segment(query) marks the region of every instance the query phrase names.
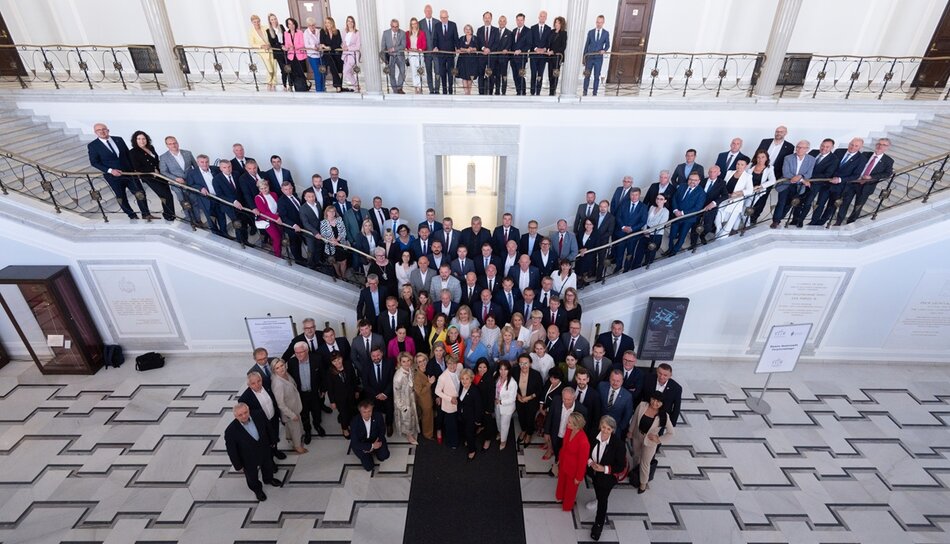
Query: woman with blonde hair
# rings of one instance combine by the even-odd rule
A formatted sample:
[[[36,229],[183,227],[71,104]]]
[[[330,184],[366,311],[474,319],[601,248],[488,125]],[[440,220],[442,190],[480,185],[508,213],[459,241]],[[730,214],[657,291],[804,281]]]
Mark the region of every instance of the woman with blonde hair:
[[[501,331],[499,335],[497,344],[493,344],[493,349],[491,354],[492,358],[496,363],[501,360],[514,361],[523,350],[515,338],[514,330],[511,325],[506,325]]]
[[[334,88],[339,92],[343,91],[341,75],[343,68],[343,61],[341,57],[342,39],[340,31],[336,27],[335,20],[331,17],[327,17],[324,22],[324,27],[320,32],[320,45],[322,53],[321,56],[324,65],[329,72],[332,78]]]
[[[264,179],[260,179],[257,183],[259,194],[255,196],[255,206],[260,213],[256,222],[257,228],[264,233],[270,240],[273,250],[275,256],[280,258],[282,249],[282,237],[280,228],[275,221],[279,221],[277,202],[277,196],[272,193],[268,181]]]
[[[345,27],[342,39],[343,59],[343,83],[352,87],[358,92],[361,91],[355,69],[360,59],[360,55],[361,41],[359,32],[356,27],[355,20],[352,16],[347,16],[345,22]]]
[[[295,452],[299,454],[307,453],[307,449],[303,447],[302,440],[304,432],[300,414],[304,408],[295,381],[288,371],[286,363],[281,359],[276,359],[271,363],[272,373],[271,388],[280,414],[280,418],[284,425],[287,439],[291,441]]]
[[[343,219],[338,217],[336,209],[333,205],[329,205],[325,209],[324,219],[320,222],[320,234],[326,241],[324,248],[325,254],[329,257],[333,257],[332,262],[334,270],[339,278],[344,278],[347,268],[348,252],[339,246],[345,247],[346,240],[346,231]]]
[[[418,19],[414,17],[410,19],[409,29],[406,33],[406,48],[409,53],[408,57],[410,70],[410,75],[412,79],[416,94],[421,94],[423,81],[422,74],[424,72],[423,63],[423,55],[427,48],[427,40],[426,33],[421,31]]]
[[[254,14],[249,17],[252,27],[249,33],[249,40],[251,47],[255,48],[267,74],[267,79],[266,83],[268,91],[274,91],[276,88],[276,78],[275,59],[272,53],[269,39],[266,31],[261,25],[261,20],[258,15]]]
[[[460,334],[463,339],[467,340],[470,334],[471,329],[480,325],[480,323],[472,315],[469,305],[461,304],[458,309],[455,317],[452,319],[450,324],[458,328]]]
[[[287,58],[284,49],[285,28],[273,12],[268,15],[268,26],[266,33],[271,53],[277,64],[276,70],[280,72],[283,86],[286,91],[288,87],[288,77],[289,73],[285,68],[287,64]]]
[[[434,440],[434,413],[433,390],[432,386],[436,380],[434,376],[427,376],[426,371],[429,361],[428,355],[421,353],[417,353],[414,360],[415,368],[412,381],[418,415],[418,419],[421,429],[423,437],[429,440]]]
[[[397,365],[393,380],[393,392],[395,431],[405,436],[410,445],[417,445],[416,436],[419,432],[419,420],[417,410],[415,388],[413,373],[413,356],[407,352],[401,352],[397,358]]]

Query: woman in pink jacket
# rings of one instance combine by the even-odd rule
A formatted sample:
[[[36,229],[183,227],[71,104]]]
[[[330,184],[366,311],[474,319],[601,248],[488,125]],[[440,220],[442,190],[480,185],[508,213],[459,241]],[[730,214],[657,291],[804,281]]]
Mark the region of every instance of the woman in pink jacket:
[[[255,204],[257,209],[260,213],[256,222],[258,229],[265,233],[269,239],[271,243],[273,251],[276,257],[281,258],[282,240],[280,228],[276,223],[267,220],[270,219],[279,221],[279,216],[277,212],[277,196],[270,192],[269,182],[262,178],[257,184],[259,194],[255,196]]]
[[[294,18],[287,18],[285,22],[286,30],[284,34],[284,43],[283,48],[286,53],[288,64],[291,70],[290,77],[291,78],[290,87],[296,90],[307,86],[304,65],[307,57],[305,49],[305,41],[303,32],[300,30],[299,25]],[[294,86],[295,82],[298,86]]]

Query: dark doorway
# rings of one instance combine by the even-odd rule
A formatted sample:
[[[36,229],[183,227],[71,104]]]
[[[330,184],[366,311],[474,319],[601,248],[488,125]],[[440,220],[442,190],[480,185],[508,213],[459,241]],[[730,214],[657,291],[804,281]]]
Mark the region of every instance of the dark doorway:
[[[950,3],[948,3],[931,40],[928,49],[924,54],[925,60],[923,60],[915,78],[913,86],[918,87],[928,87],[943,88],[947,84],[950,73],[950,60],[926,60],[927,58],[940,57],[950,57]]]
[[[654,0],[620,0],[611,48],[611,53],[645,53],[647,49],[654,4]],[[638,84],[641,79],[644,62],[644,55],[619,55],[610,57],[610,64],[607,79],[607,83],[632,84]]]
[[[5,22],[0,13],[0,77],[25,77],[27,74],[15,46],[13,39]]]

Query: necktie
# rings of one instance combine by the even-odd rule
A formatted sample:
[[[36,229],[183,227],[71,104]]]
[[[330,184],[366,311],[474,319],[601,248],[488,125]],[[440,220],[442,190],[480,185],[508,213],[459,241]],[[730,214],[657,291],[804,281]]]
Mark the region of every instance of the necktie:
[[[541,303],[542,306],[546,306],[548,304],[547,299],[548,301],[548,297],[546,293],[545,293],[542,298]]]
[[[374,366],[375,366],[376,376],[377,383],[381,383],[381,364],[379,363],[375,363]]]
[[[267,377],[270,377],[270,370],[268,365],[264,365],[263,367],[264,373]]]
[[[588,205],[587,207],[587,211],[586,216],[589,217],[592,215],[592,210],[593,206],[592,205]]]
[[[300,206],[299,203],[296,198],[292,196],[291,199],[297,210],[299,211]]]
[[[624,381],[626,382],[629,377],[630,372],[629,370],[625,370],[624,373]]]
[[[395,316],[391,315],[390,318],[390,322],[392,330],[395,332],[396,326],[396,320]]]
[[[371,338],[367,337],[365,339],[365,349],[368,356],[370,353],[370,339]]]
[[[314,340],[312,337],[309,341],[311,351],[316,351],[316,348],[314,344]]]
[[[618,354],[619,348],[619,339],[614,337],[613,342],[613,354],[614,358],[616,358]]]
[[[226,177],[229,183],[232,187],[234,189],[236,188],[233,180],[231,176],[230,175]]]
[[[451,231],[448,231],[446,235],[446,249],[450,250],[451,246]]]
[[[601,30],[598,29],[596,32],[596,41],[600,42]]]
[[[728,170],[731,165],[732,165],[732,160],[733,162],[734,155],[730,153],[727,159],[726,166]]]
[[[464,259],[460,259],[460,267],[462,272],[464,272],[465,268],[465,261]]]
[[[338,351],[337,346],[335,343],[334,345],[330,347],[331,354],[332,353],[336,353],[334,352]]]
[[[554,323],[556,322],[557,313],[556,312],[552,312],[551,317],[551,322]]]
[[[469,287],[468,292],[468,299],[471,300],[473,296],[474,287]],[[484,323],[484,320],[483,321]]]
[[[504,229],[504,235],[506,244],[509,239],[509,229],[507,228]]]
[[[844,164],[849,160],[851,155],[850,153],[846,153],[839,164],[839,166]]]
[[[245,167],[245,160],[241,159],[243,160],[240,160],[240,163],[243,170]]]
[[[422,243],[422,253],[423,255],[427,254],[427,241],[423,240]]]
[[[683,198],[688,198],[692,190],[692,188],[688,188],[685,194],[685,197]]]
[[[583,404],[586,391],[586,389],[582,389],[584,390],[579,390],[578,399],[579,404]]]
[[[562,232],[560,235],[558,246],[558,253],[560,256],[563,252],[563,247],[564,235]]]
[[[600,376],[601,370],[601,360],[597,360],[596,362],[595,360],[595,374],[596,376]]]
[[[516,28],[515,39],[516,43],[518,41],[520,37],[521,27]]]
[[[816,161],[816,165],[821,163],[821,162],[825,157],[825,155],[819,155]]]
[[[630,203],[629,207],[629,211],[628,213],[632,214],[634,208],[634,204],[632,203]]]
[[[598,222],[597,227],[600,228],[604,219],[604,214],[600,214],[598,218]]]
[[[576,340],[576,339],[572,337],[572,338],[569,345],[569,353],[573,353],[574,351]]]
[[[548,347],[549,352],[552,348],[553,350],[554,342],[555,341],[549,341],[548,346]]]
[[[483,305],[482,318],[482,323],[485,323],[486,319],[489,312],[489,305]]]
[[[489,279],[488,282],[488,288],[490,292],[493,292],[493,284],[494,280],[493,279]]]
[[[509,309],[513,308],[513,298],[511,293],[510,291],[507,295],[507,300],[509,308]]]
[[[611,389],[611,392],[608,399],[608,409],[611,409],[614,404],[615,399],[616,395],[616,390]]]
[[[869,162],[862,175],[862,177],[867,176],[869,176],[875,165],[877,161],[877,157],[876,155],[872,155],[871,159]]]
[[[110,137],[107,141],[109,149],[118,157],[119,155],[117,148],[111,138]]]
[[[443,24],[443,34],[447,34],[447,24]]]
[[[487,271],[487,268],[489,264],[489,259],[487,256],[484,260],[484,267]]]

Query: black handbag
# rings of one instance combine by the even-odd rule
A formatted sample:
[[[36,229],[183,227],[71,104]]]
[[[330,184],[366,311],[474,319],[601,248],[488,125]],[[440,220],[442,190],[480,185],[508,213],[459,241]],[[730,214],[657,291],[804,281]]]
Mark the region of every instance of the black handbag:
[[[164,356],[156,352],[149,352],[136,357],[136,369],[139,371],[145,371],[161,368],[165,365],[165,360]]]
[[[124,363],[125,359],[123,349],[120,345],[105,345],[103,351],[103,362],[104,366],[118,368]]]

